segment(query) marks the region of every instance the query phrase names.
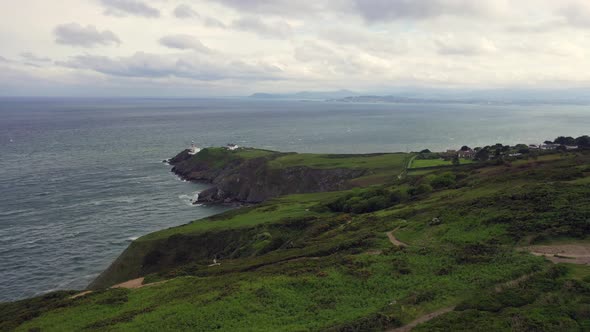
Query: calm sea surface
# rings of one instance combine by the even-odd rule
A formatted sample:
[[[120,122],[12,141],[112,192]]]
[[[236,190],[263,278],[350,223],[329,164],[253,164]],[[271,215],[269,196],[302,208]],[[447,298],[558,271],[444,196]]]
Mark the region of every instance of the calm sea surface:
[[[359,153],[457,148],[464,144],[472,146],[498,143],[536,143],[561,135],[577,136],[590,133],[590,106],[486,106],[476,105],[354,104],[288,101],[259,101],[244,99],[155,100],[147,99],[0,99],[0,301],[14,300],[58,289],[82,289],[114,260],[133,239],[156,230],[181,224],[220,212],[222,208],[191,206],[190,199],[205,186],[179,181],[162,162],[188,146],[192,139],[204,146],[230,143],[286,151],[348,153]]]

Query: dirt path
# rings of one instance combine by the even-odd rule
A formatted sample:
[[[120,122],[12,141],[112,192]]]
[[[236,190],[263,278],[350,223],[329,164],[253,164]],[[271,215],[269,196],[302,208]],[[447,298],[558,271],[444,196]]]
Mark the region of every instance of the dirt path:
[[[167,282],[168,280],[161,281],[147,284],[143,284],[144,280],[144,277],[134,279],[118,284],[115,285],[109,288],[115,288],[136,289],[161,284]],[[80,297],[93,293],[93,291],[89,290],[74,295],[70,297],[70,299],[74,299]]]
[[[418,318],[404,326],[386,331],[387,332],[408,332],[420,324],[427,322],[437,317],[452,311],[455,309],[455,306],[452,306],[443,308],[431,313],[422,316]],[[529,279],[534,273],[530,273],[519,277],[513,280],[497,285],[494,289],[496,292],[500,292],[508,287],[514,287],[523,282]]]
[[[138,278],[131,280],[112,286],[111,288],[118,288],[135,289],[145,286],[143,285],[144,277],[139,277],[141,278]]]
[[[429,321],[437,317],[452,311],[455,309],[455,305],[450,307],[446,307],[420,317],[406,325],[401,327],[389,330],[386,332],[408,332],[410,331],[418,325],[425,322]]]
[[[407,163],[404,170],[398,175],[398,179],[403,179],[407,174],[414,160],[417,156],[418,155],[413,155]]]
[[[394,232],[398,230],[399,228],[399,227],[391,231],[386,233],[387,237],[388,237],[390,242],[395,246],[400,247],[406,247],[409,246],[405,243],[400,241],[395,237]]]
[[[583,243],[579,244],[572,244],[550,245],[538,245],[521,248],[537,256],[543,256],[555,263],[570,263],[584,265],[590,265],[590,243]]]
[[[72,299],[73,299],[84,296],[93,292],[94,291],[85,291],[74,295],[69,298]]]

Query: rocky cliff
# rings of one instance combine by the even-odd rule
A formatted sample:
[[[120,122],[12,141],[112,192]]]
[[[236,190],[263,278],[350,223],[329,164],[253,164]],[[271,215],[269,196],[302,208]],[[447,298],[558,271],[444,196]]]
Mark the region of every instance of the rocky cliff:
[[[173,167],[172,171],[185,180],[211,183],[212,187],[200,193],[198,202],[211,203],[229,203],[233,202],[246,203],[258,203],[273,197],[290,194],[319,192],[343,190],[351,187],[349,180],[365,175],[368,171],[361,169],[333,168],[329,169],[316,169],[305,166],[300,166],[281,168],[273,168],[269,166],[269,161],[286,154],[275,152],[268,152],[264,156],[252,158],[242,158],[239,153],[228,151],[222,152],[218,150],[206,149],[195,155],[190,155],[187,149],[168,161]]]

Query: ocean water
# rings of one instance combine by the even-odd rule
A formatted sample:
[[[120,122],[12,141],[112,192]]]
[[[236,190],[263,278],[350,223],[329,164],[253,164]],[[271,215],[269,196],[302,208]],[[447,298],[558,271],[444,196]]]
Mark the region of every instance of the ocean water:
[[[221,145],[228,143],[286,151],[348,153],[411,151],[426,148],[434,150],[501,143],[536,143],[561,135],[577,136],[590,133],[590,107],[565,105],[508,106],[408,104],[355,104],[272,100],[224,99],[0,99],[0,301],[15,300],[58,289],[82,289],[115,259],[133,239],[153,231],[178,225],[221,212],[225,208],[190,205],[190,200],[206,185],[182,182],[169,172],[170,167],[161,162],[189,146],[191,139],[204,146]]]

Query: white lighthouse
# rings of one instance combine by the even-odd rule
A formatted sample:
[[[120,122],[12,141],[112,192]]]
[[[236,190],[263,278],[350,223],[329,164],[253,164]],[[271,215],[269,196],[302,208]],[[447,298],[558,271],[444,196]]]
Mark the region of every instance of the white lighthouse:
[[[201,149],[196,145],[194,141],[193,140],[189,149],[189,155],[194,155],[201,151]]]

